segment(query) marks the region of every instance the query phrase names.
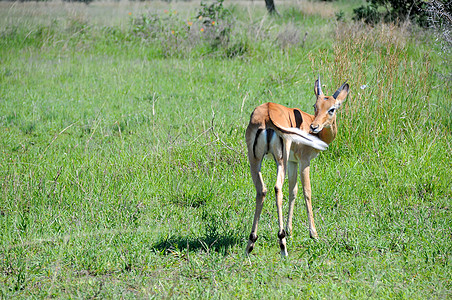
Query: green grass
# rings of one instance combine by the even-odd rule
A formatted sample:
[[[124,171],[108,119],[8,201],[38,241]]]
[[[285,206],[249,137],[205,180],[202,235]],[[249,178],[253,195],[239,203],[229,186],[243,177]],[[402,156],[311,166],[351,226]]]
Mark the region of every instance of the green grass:
[[[347,15],[352,8],[347,2],[323,3],[303,2],[278,7],[283,19],[268,18],[262,4],[227,3],[235,18],[218,19],[229,38],[218,43],[218,31],[206,31],[210,36],[199,35],[201,23],[195,19],[198,3],[133,3],[53,4],[47,11],[42,4],[0,3],[0,81],[0,292],[2,298],[24,297],[93,298],[308,298],[450,298],[452,294],[452,178],[451,173],[452,109],[450,82],[444,82],[440,75],[451,71],[445,67],[429,32],[382,25],[372,28],[351,22],[337,23],[333,14],[342,8]],[[249,174],[244,134],[252,108],[269,100],[313,113],[313,83],[319,72],[329,94],[348,77],[352,90],[338,118],[340,134],[328,150],[312,161],[311,174],[315,220],[320,239],[316,242],[309,238],[303,200],[298,197],[294,219],[294,234],[288,241],[289,258],[280,259],[273,187],[275,180],[274,162],[266,160],[263,170],[269,192],[261,219],[256,247],[249,258],[243,256],[254,213],[254,188]],[[157,18],[161,28],[140,27],[136,22],[143,12],[146,19]],[[171,28],[177,28],[180,40],[172,40]],[[299,43],[287,43],[294,34],[301,36]],[[193,21],[196,32],[187,30],[186,21]],[[285,184],[285,213],[288,192]]]

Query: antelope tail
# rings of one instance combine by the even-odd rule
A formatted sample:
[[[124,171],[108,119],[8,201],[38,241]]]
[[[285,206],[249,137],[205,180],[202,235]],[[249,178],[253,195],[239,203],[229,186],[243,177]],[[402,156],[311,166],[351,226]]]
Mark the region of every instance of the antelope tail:
[[[296,143],[303,144],[314,148],[318,150],[324,151],[328,148],[328,144],[324,142],[316,136],[311,134],[309,134],[297,128],[289,128],[278,126],[277,127],[283,137],[288,139]]]

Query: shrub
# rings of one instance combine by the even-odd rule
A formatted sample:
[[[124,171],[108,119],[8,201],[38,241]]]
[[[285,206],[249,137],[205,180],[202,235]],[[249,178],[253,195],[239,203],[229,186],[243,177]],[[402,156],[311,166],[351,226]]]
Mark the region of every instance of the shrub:
[[[426,11],[427,3],[421,0],[367,0],[367,5],[363,5],[355,9],[354,10],[354,20],[363,20],[369,24],[375,24],[381,21],[388,22],[403,22],[407,20],[413,21],[421,26],[426,27],[428,23],[427,20],[428,15]]]

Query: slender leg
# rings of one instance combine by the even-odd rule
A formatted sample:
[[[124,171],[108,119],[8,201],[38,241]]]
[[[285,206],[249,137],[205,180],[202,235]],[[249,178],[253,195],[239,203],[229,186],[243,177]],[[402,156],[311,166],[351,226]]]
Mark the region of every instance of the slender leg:
[[[287,220],[286,227],[286,231],[288,235],[292,235],[292,221],[294,209],[295,199],[297,195],[298,191],[297,175],[298,171],[298,163],[289,161],[288,164],[288,169],[289,191],[289,207]]]
[[[310,168],[309,164],[305,165],[301,165],[301,179],[303,187],[303,192],[307,211],[308,221],[309,225],[310,237],[314,239],[318,239],[318,235],[315,227],[312,207],[311,200],[311,195],[310,176],[309,174]]]
[[[246,252],[247,256],[254,248],[254,245],[257,239],[257,228],[261,212],[262,212],[263,205],[267,191],[262,177],[261,170],[261,166],[262,160],[250,159],[250,168],[252,177],[256,190],[256,206],[255,210],[254,219],[251,232],[248,243],[246,248]]]
[[[277,210],[279,228],[278,233],[279,242],[281,251],[281,255],[284,257],[288,255],[286,243],[286,233],[284,229],[284,225],[282,211],[282,202],[283,198],[282,189],[285,177],[285,172],[289,155],[291,144],[291,142],[287,140],[283,141],[282,154],[282,159],[275,159],[277,164],[277,179],[275,187],[276,204]]]

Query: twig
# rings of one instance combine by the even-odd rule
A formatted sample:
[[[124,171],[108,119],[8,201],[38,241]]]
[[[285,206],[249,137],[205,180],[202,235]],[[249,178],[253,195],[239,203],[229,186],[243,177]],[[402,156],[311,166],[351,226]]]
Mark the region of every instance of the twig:
[[[88,147],[88,145],[97,129],[98,125],[99,127],[100,119],[97,119],[97,121],[94,127],[94,129],[91,134],[87,141],[86,140],[85,149],[85,153]]]
[[[215,113],[213,109],[212,110],[212,115],[211,126],[211,130],[213,134],[217,139],[219,141],[228,149],[232,151],[233,151],[239,155],[243,155],[243,153],[241,153],[236,150],[228,145],[222,140],[219,137],[215,131],[214,124]]]
[[[193,143],[199,139],[199,137],[200,137],[205,134],[211,130],[212,130],[212,127],[209,127],[209,128],[205,130],[197,136],[197,137],[190,141],[189,145],[193,144]]]
[[[261,21],[258,29],[256,35],[256,39],[258,38],[264,24],[264,23],[266,20],[267,15],[264,15],[264,16]]]
[[[243,109],[245,101],[248,96],[249,92],[246,92],[246,93],[242,101],[241,110],[241,115],[243,113]]]
[[[118,121],[116,121],[115,124],[117,125],[118,129],[118,130],[122,144],[123,148],[124,146],[124,140],[123,138],[121,129]]]
[[[158,99],[158,96],[156,99],[155,95],[156,97],[156,92],[154,92],[152,99],[152,115],[155,116],[155,103]]]
[[[323,256],[323,258],[319,264],[319,266],[321,266],[326,258],[328,257],[332,249],[337,243],[338,241],[336,240],[335,242],[330,248],[325,256],[324,258]]]
[[[100,118],[99,117],[104,106],[106,102],[105,100],[102,104],[96,117],[97,121],[95,125],[94,129],[89,138],[86,142],[84,151],[86,152],[89,143],[97,129],[97,126],[98,128],[100,122]]]
[[[68,129],[77,123],[79,121],[76,121],[65,128],[56,135],[54,137],[52,140],[45,149],[41,155],[40,158],[42,158],[42,157],[46,152],[52,143],[63,133]]]

